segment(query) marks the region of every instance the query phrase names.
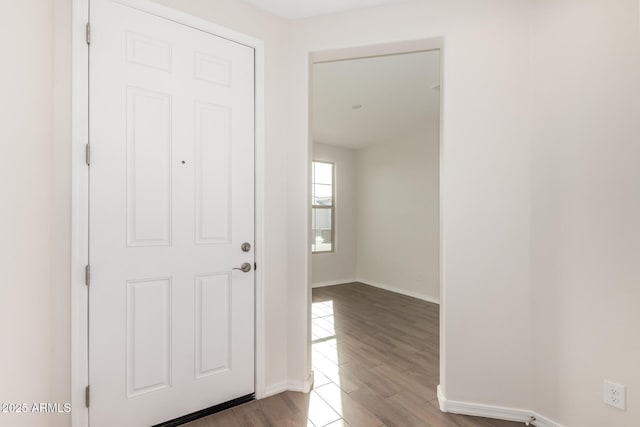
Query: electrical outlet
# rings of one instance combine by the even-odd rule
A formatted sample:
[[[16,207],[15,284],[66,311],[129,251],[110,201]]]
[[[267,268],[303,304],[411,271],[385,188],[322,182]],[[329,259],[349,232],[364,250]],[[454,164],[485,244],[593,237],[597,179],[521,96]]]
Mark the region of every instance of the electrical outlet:
[[[626,410],[625,386],[618,384],[605,380],[604,383],[604,403],[611,406],[622,410]]]

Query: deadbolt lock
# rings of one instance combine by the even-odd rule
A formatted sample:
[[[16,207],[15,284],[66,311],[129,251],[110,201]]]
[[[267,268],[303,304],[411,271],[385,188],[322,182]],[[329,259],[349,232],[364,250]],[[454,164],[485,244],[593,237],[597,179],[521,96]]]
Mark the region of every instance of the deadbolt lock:
[[[249,252],[251,249],[251,244],[247,242],[243,242],[241,246],[241,250],[244,252]]]

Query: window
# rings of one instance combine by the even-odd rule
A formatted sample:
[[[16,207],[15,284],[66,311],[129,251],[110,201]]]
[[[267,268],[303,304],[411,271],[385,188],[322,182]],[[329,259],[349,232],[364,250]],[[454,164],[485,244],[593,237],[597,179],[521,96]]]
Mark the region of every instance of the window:
[[[333,252],[334,246],[334,163],[314,161],[312,163],[312,253]]]

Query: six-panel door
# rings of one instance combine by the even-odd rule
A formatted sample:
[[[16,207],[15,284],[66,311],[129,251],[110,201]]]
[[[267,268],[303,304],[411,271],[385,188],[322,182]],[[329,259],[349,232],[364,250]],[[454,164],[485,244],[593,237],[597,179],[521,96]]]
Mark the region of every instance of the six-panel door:
[[[90,259],[92,271],[89,308],[91,405],[89,418],[92,426],[148,426],[254,392],[254,273],[232,270],[247,261],[253,265],[254,253],[241,251],[242,242],[254,243],[254,51],[250,48],[110,0],[91,0],[92,43],[90,49],[90,141],[92,149],[90,172]]]

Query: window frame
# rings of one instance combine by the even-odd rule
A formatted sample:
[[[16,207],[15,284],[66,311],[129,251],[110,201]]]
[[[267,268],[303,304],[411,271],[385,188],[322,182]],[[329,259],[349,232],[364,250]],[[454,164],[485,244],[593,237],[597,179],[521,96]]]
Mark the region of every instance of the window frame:
[[[321,160],[312,160],[311,193],[312,198],[311,209],[311,217],[313,218],[314,209],[331,209],[331,250],[314,250],[315,245],[314,241],[315,237],[313,234],[315,224],[311,224],[312,241],[311,250],[312,254],[327,254],[336,252],[336,224],[335,220],[336,216],[336,163],[331,161]],[[331,173],[331,197],[332,203],[330,206],[314,204],[314,191],[315,193],[314,185],[316,184],[315,179],[315,163],[331,164],[332,175]]]

